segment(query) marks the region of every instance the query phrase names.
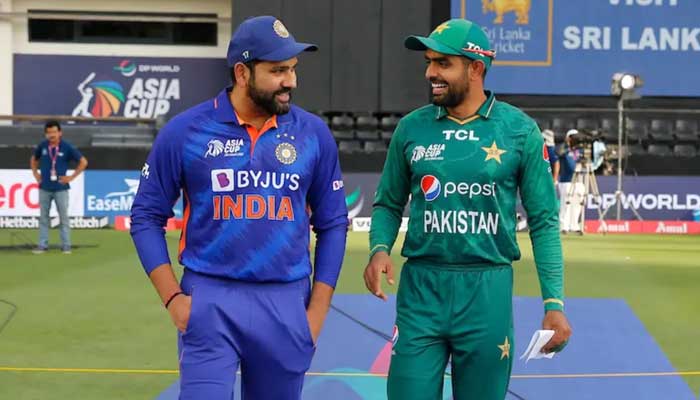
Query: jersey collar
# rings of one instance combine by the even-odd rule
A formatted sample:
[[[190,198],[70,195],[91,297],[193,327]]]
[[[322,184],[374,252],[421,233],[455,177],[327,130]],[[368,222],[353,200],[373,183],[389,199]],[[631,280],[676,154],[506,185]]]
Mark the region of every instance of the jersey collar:
[[[216,121],[224,123],[233,123],[237,125],[243,125],[244,121],[240,121],[236,113],[230,100],[229,94],[232,89],[231,85],[219,92],[219,93],[213,100],[214,116]],[[274,116],[270,119],[274,119],[276,125],[280,123],[290,122],[292,110],[287,113]]]
[[[460,123],[465,123],[473,120],[475,116],[482,116],[485,120],[489,118],[492,111],[493,106],[496,101],[495,94],[491,91],[484,91],[487,98],[477,111],[475,115],[469,117],[462,121],[454,117],[450,116],[445,107],[443,106],[437,106],[436,116],[436,120],[438,120],[446,117],[454,120]]]

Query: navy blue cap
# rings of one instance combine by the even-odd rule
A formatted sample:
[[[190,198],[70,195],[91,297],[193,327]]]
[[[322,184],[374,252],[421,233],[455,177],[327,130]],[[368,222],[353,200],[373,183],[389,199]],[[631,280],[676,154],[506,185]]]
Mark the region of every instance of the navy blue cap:
[[[232,36],[228,47],[227,56],[228,67],[232,67],[239,62],[243,63],[254,60],[269,61],[283,61],[294,57],[304,51],[314,51],[318,50],[317,45],[297,42],[287,30],[283,23],[273,16],[260,16],[247,19],[240,24]]]

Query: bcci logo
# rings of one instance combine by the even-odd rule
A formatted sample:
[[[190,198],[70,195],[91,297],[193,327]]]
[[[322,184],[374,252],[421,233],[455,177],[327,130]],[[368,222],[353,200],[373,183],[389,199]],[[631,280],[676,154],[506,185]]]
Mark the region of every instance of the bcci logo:
[[[276,34],[281,37],[284,38],[288,38],[290,35],[288,31],[284,25],[280,20],[276,20],[273,24],[273,28]]]
[[[275,148],[275,153],[276,157],[282,164],[289,165],[295,162],[297,155],[295,147],[290,143],[281,143]]]

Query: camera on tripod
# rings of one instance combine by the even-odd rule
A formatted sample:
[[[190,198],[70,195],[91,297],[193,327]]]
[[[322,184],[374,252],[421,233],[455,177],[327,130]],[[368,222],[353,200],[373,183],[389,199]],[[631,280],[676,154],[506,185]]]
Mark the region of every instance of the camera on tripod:
[[[593,143],[600,139],[600,134],[598,131],[592,130],[591,131],[582,129],[580,130],[576,129],[572,129],[567,132],[566,136],[570,150],[578,150],[581,157],[578,162],[588,161],[592,161],[593,147]]]

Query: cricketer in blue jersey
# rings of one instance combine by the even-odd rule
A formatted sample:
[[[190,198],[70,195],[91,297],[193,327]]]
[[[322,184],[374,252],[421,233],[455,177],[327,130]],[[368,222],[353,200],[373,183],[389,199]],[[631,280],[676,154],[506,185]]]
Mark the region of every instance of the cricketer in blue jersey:
[[[314,45],[296,42],[279,19],[265,15],[245,20],[232,36],[227,55],[234,86],[224,89],[216,97],[175,116],[159,133],[142,172],[139,189],[132,207],[131,232],[139,257],[178,330],[181,399],[232,399],[236,371],[240,365],[243,399],[300,399],[304,375],[310,365],[317,339],[326,316],[342,262],[346,237],[347,213],[336,144],[323,120],[291,104],[291,92],[296,86],[297,54],[316,49]],[[181,191],[184,198],[184,222],[179,244],[179,261],[185,268],[180,284],[176,280],[168,256],[163,228]],[[312,286],[309,281],[312,270],[309,252],[310,224],[317,236]]]

